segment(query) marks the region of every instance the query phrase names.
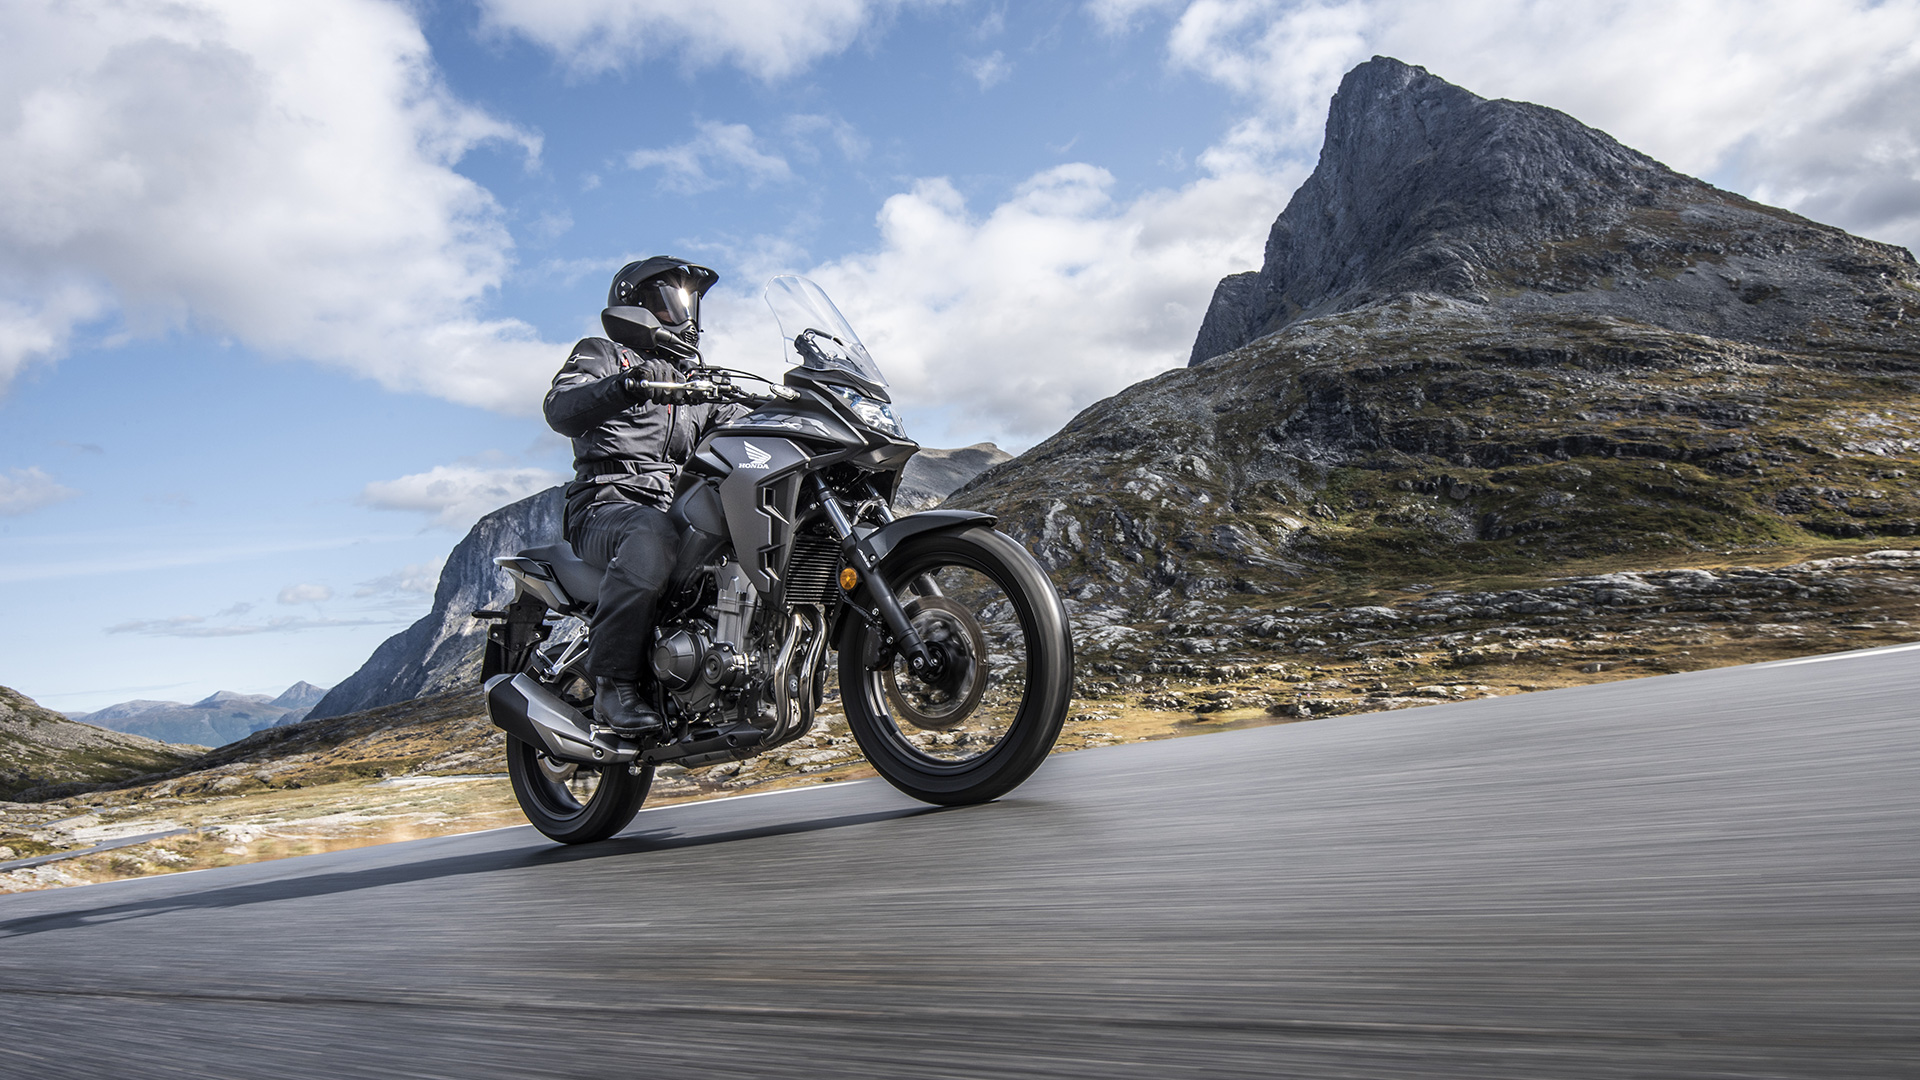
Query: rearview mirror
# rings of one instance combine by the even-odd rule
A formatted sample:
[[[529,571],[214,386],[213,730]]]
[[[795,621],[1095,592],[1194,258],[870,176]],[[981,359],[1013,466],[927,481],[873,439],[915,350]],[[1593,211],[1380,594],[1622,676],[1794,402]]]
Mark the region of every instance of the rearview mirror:
[[[602,324],[609,338],[631,348],[640,349],[651,348],[655,341],[655,332],[661,328],[657,319],[647,308],[636,306],[617,306],[605,309],[601,315]]]

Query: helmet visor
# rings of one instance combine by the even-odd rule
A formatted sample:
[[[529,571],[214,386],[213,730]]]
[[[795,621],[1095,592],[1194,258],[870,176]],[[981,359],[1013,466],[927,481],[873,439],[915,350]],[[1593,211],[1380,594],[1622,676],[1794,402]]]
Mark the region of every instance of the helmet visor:
[[[642,284],[635,299],[639,305],[645,307],[665,326],[678,326],[698,319],[699,293],[688,289],[677,277],[651,280]]]

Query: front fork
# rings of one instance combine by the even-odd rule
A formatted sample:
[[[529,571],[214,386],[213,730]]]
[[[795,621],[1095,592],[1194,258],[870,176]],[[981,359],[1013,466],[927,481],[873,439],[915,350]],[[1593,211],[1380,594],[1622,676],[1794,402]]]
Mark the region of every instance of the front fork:
[[[944,594],[931,574],[922,574],[912,583],[922,596],[940,596]],[[883,524],[895,521],[895,516],[890,507],[870,485],[869,489],[874,496],[874,504]]]
[[[875,669],[887,666],[895,652],[905,656],[910,670],[917,676],[932,677],[941,659],[919,637],[892,588],[859,544],[859,538],[838,499],[819,475],[815,474],[812,479],[822,510],[839,541],[848,564],[858,573],[873,603],[872,616],[877,616],[891,638],[890,642],[884,643],[871,667]]]

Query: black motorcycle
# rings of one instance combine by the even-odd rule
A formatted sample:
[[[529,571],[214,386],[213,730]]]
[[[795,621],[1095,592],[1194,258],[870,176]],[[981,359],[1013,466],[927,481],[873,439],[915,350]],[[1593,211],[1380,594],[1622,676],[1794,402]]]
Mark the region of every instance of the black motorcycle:
[[[665,733],[634,742],[592,722],[592,679],[583,671],[600,572],[584,564],[564,541],[495,560],[514,579],[516,599],[491,619],[483,669],[490,718],[507,733],[508,768],[517,800],[534,827],[555,840],[576,844],[610,837],[631,822],[662,763],[694,767],[762,754],[809,733],[828,686],[827,650],[836,650],[840,700],[854,738],[877,773],[914,798],[949,805],[990,801],[1017,786],[1039,766],[1057,740],[1072,691],[1072,648],[1065,608],[1041,566],[985,514],[945,509],[895,517],[889,507],[903,467],[917,450],[892,410],[885,379],[843,316],[818,286],[804,278],[778,277],[766,289],[793,367],[780,384],[743,372],[702,366],[682,388],[702,400],[749,403],[754,411],[704,438],[682,471],[669,513],[678,535],[676,562],[660,604],[649,663],[656,706],[668,720]],[[640,309],[610,309],[609,318],[647,319]]]

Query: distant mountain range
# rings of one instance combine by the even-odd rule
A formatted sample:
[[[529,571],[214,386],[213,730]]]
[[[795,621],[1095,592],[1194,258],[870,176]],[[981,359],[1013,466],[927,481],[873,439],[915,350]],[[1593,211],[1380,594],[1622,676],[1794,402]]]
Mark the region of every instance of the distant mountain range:
[[[151,700],[136,700],[113,705],[95,712],[69,715],[71,720],[111,730],[137,735],[164,743],[215,746],[225,745],[264,728],[300,721],[326,694],[326,689],[301,680],[276,697],[220,691],[192,704]]]
[[[935,507],[954,491],[991,467],[1012,460],[1012,456],[990,441],[962,448],[950,449],[923,448],[907,463],[893,501],[894,509],[899,513],[915,512]]]

